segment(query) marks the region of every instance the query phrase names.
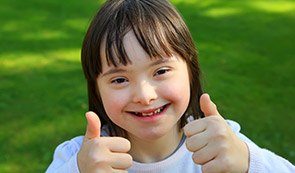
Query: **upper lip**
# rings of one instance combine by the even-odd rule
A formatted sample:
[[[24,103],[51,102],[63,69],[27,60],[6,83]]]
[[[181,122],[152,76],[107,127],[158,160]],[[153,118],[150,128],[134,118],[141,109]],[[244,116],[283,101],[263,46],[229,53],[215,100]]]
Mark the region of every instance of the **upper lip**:
[[[164,105],[154,108],[142,110],[140,111],[132,111],[134,110],[130,111],[125,111],[127,112],[131,112],[144,113],[148,113],[153,112],[159,109],[160,108],[164,107],[165,106],[169,104],[164,104]]]

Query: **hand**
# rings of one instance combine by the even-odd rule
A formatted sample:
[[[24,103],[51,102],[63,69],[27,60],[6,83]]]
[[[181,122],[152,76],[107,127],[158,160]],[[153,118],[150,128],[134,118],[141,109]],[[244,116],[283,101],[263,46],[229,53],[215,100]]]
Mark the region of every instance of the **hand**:
[[[246,144],[237,137],[217,110],[216,106],[210,99],[209,94],[203,94],[200,99],[200,106],[202,111],[205,115],[205,118],[195,120],[187,124],[184,128],[184,132],[187,137],[186,143],[187,149],[193,153],[192,159],[196,164],[200,164],[202,167],[202,172],[207,173],[218,173],[222,172],[233,173],[243,173],[247,172],[249,164],[249,157],[248,148]]]
[[[127,153],[130,149],[130,143],[127,139],[120,137],[100,137],[100,128],[101,124],[98,116],[93,112],[87,112],[86,114],[87,124],[87,128],[85,136],[80,150],[77,157],[78,162],[78,166],[81,173],[85,173],[118,172],[127,172],[127,169],[131,166],[132,162],[132,157]]]

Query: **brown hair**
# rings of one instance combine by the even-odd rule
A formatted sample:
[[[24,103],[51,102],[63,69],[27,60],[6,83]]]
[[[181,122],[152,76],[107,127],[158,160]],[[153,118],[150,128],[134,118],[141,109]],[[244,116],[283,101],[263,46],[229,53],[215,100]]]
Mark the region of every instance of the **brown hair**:
[[[96,80],[102,71],[101,54],[100,54],[102,43],[105,42],[105,51],[107,62],[116,66],[119,64],[127,65],[130,61],[125,51],[123,44],[123,38],[128,31],[133,30],[136,37],[142,47],[147,53],[152,58],[167,56],[171,56],[173,53],[178,55],[185,60],[188,66],[190,81],[190,102],[185,114],[180,120],[180,126],[184,127],[188,115],[193,115],[195,119],[204,116],[199,107],[199,99],[203,91],[200,82],[200,71],[198,61],[198,57],[196,49],[190,33],[182,18],[174,7],[167,0],[107,0],[94,17],[85,36],[81,53],[82,64],[85,76],[87,80],[88,94],[89,110],[98,114],[101,120],[102,125],[107,125],[112,136],[125,136],[125,131],[111,121],[106,114],[98,89]]]

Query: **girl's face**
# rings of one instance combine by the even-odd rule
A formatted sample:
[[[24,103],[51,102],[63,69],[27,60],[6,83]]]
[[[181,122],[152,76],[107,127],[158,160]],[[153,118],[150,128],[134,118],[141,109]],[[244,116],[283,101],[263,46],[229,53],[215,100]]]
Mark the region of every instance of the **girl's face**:
[[[190,97],[189,76],[186,62],[177,56],[150,59],[150,58],[140,45],[132,30],[126,34],[123,41],[126,52],[132,63],[125,65],[120,65],[116,67],[112,65],[108,67],[104,51],[101,51],[102,59],[102,73],[98,76],[97,81],[99,91],[106,112],[109,118],[117,125],[126,130],[128,134],[141,139],[149,140],[153,140],[172,132],[179,128],[178,121],[184,113],[188,106]],[[103,45],[101,50],[105,50]]]

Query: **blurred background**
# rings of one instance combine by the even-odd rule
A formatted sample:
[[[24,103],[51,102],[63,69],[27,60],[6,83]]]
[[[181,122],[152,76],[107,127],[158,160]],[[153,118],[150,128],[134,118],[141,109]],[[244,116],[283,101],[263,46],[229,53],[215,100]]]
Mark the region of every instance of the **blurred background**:
[[[92,0],[28,0],[24,1],[14,0],[0,0],[0,82],[0,172],[44,172],[52,160],[54,150],[57,145],[78,135],[83,135],[85,131],[85,123],[84,114],[87,110],[87,98],[86,83],[81,69],[80,56],[81,43],[90,21],[102,1]],[[242,127],[242,132],[260,146],[267,148],[295,163],[295,142],[294,138],[295,126],[295,107],[294,103],[295,89],[295,61],[294,57],[295,51],[295,5],[295,1],[256,0],[230,1],[208,0],[172,0],[183,16],[190,29],[196,43],[199,53],[205,91],[209,93],[224,117],[239,122]]]

